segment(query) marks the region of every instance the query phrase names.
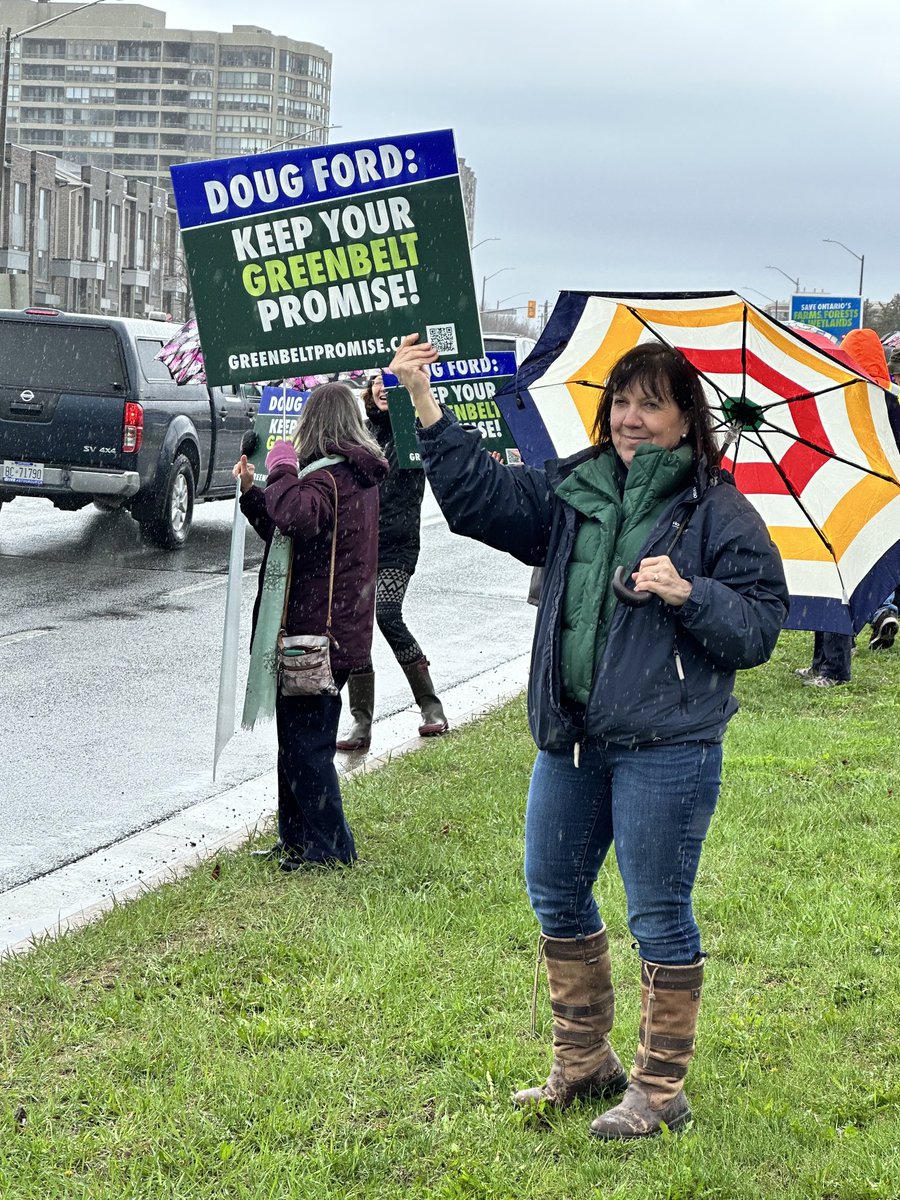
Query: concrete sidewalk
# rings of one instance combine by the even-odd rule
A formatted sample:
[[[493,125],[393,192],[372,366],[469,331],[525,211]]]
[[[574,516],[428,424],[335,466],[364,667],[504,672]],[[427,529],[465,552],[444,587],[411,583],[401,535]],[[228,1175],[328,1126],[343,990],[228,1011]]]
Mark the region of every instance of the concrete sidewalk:
[[[136,834],[0,895],[0,958],[29,951],[38,940],[87,923],[111,908],[185,873],[224,848],[240,845],[261,828],[272,827],[276,805],[276,773],[272,771],[191,807]],[[441,693],[454,728],[477,719],[525,689],[530,655],[524,653],[498,669],[488,671]],[[376,769],[398,755],[426,746],[428,740],[409,736],[419,722],[418,710],[411,707],[375,723],[371,751],[365,758],[338,754],[336,763],[343,776]]]

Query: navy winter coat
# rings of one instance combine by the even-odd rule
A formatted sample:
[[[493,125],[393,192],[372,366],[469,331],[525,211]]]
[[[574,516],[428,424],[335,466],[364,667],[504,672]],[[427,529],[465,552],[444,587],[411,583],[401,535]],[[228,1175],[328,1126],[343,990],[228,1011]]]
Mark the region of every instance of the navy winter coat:
[[[641,608],[618,605],[585,708],[561,702],[559,666],[562,598],[579,515],[554,492],[561,480],[595,450],[548,462],[545,469],[499,465],[483,451],[480,435],[464,430],[448,412],[437,424],[417,431],[425,472],[451,529],[509,553],[526,564],[545,567],[536,621],[528,694],[529,725],[536,744],[542,750],[566,750],[587,739],[627,745],[721,739],[737,704],[732,692],[736,670],[756,666],[769,659],[788,613],[789,599],[780,557],[761,518],[727,475],[712,480],[701,464],[693,483],[674,498],[657,521],[638,559],[668,553],[678,573],[693,584],[689,599],[678,609],[657,599]]]
[[[421,511],[425,486],[425,476],[421,469],[401,469],[398,464],[395,442],[389,414],[376,409],[367,413],[369,429],[378,442],[390,468],[389,473],[380,486],[380,503],[378,557],[378,569],[399,569],[410,575],[414,574],[420,551],[420,533]]]
[[[379,503],[378,485],[387,473],[387,462],[359,445],[334,447],[330,452],[345,455],[347,461],[298,479],[295,469],[280,464],[268,476],[265,490],[253,486],[241,498],[241,510],[266,543],[253,619],[254,630],[270,543],[276,527],[293,538],[293,559],[285,625],[288,634],[323,634],[326,627],[334,510],[334,492],[327,471],[334,477],[338,495],[338,529],[332,609],[332,633],[338,644],[332,647],[331,660],[334,671],[366,666],[371,650],[374,617]]]

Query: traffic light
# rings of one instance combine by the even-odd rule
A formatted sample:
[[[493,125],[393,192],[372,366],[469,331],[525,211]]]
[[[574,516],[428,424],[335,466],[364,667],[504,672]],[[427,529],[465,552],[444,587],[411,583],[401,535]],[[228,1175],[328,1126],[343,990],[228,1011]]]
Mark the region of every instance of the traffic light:
[[[529,300],[527,303],[527,316],[530,320],[536,317],[536,300]]]

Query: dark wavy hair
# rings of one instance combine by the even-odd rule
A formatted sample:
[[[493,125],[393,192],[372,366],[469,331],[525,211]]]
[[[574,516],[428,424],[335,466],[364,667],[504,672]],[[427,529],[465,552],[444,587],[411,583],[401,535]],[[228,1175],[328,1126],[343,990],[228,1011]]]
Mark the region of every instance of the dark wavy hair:
[[[373,383],[377,378],[381,378],[381,374],[371,374],[367,378],[364,386],[360,394],[360,398],[364,405],[367,415],[380,411],[374,402],[373,393]]]
[[[696,460],[704,459],[711,469],[718,466],[720,452],[713,430],[713,417],[698,372],[680,351],[658,342],[640,344],[624,354],[613,366],[603,388],[592,431],[592,438],[600,449],[612,444],[610,423],[612,400],[615,394],[638,382],[649,392],[673,401],[681,411],[690,415],[690,427],[686,438],[692,443]]]

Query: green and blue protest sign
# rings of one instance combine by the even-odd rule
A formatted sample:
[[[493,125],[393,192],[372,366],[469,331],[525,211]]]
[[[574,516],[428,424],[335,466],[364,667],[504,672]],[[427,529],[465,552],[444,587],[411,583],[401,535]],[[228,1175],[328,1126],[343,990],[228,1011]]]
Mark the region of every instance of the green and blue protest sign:
[[[254,418],[254,429],[258,436],[257,448],[248,458],[255,468],[254,481],[257,486],[264,487],[267,477],[265,459],[277,440],[290,440],[301,412],[310,391],[274,386],[264,386],[262,390],[258,409]]]
[[[858,296],[840,297],[815,294],[792,294],[790,306],[790,320],[812,326],[834,336],[840,342],[844,336],[852,330],[862,328],[863,300]]]
[[[389,360],[404,334],[415,332],[435,346],[442,358],[482,357],[483,347],[454,138],[451,130],[440,131],[171,166],[171,171],[208,383],[217,385],[316,372],[335,373]]]
[[[481,433],[485,450],[500,455],[501,462],[516,466],[523,461],[508,426],[493,397],[516,374],[516,358],[513,352],[493,352],[476,359],[437,363],[431,366],[431,388],[438,402],[450,409],[462,424]],[[388,405],[399,467],[409,469],[422,468],[415,436],[415,416],[409,392],[398,386],[397,378],[385,372],[384,383],[389,390]]]

